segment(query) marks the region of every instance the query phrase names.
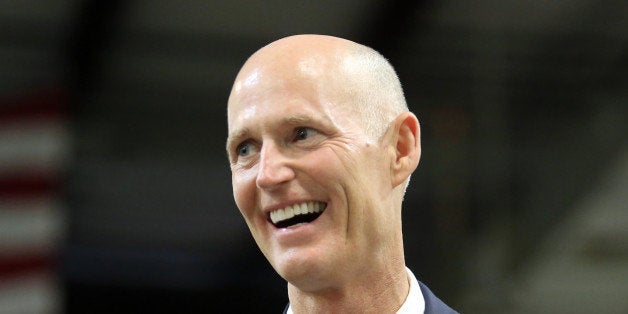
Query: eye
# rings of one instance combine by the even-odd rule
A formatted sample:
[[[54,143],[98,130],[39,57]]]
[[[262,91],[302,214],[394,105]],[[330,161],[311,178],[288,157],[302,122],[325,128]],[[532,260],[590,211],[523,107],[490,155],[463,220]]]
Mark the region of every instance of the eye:
[[[295,136],[294,140],[297,141],[305,140],[306,139],[318,133],[317,132],[317,131],[311,128],[303,127],[296,129]]]
[[[252,146],[250,142],[246,141],[238,145],[236,149],[236,152],[239,157],[245,157],[251,154],[252,149],[253,150]]]

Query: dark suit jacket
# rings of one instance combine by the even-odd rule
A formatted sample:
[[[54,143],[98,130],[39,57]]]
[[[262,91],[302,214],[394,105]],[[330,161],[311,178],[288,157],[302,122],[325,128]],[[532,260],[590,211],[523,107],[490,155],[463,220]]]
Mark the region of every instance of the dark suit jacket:
[[[419,285],[425,301],[425,314],[442,314],[459,313],[452,309],[448,306],[432,293],[430,289],[425,285],[419,281]]]
[[[454,314],[459,313],[452,309],[432,293],[430,289],[425,285],[419,281],[419,285],[425,302],[425,314]],[[284,309],[283,313],[286,314],[289,307],[289,303]]]

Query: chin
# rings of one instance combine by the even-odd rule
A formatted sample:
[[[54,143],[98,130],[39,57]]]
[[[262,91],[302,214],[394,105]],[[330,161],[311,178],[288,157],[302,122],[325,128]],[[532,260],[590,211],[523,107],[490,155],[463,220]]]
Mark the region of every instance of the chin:
[[[293,254],[290,254],[292,256],[285,256],[289,254],[283,254],[285,255],[277,258],[273,266],[280,275],[282,277],[288,281],[292,281],[305,276],[312,271],[315,263],[310,259],[303,257],[299,258]]]
[[[273,266],[279,275],[289,283],[303,291],[313,291],[321,289],[329,284],[331,277],[333,277],[333,271],[326,268],[325,264],[315,258],[308,258],[304,257],[300,258],[296,258],[293,256],[290,258],[285,258]]]

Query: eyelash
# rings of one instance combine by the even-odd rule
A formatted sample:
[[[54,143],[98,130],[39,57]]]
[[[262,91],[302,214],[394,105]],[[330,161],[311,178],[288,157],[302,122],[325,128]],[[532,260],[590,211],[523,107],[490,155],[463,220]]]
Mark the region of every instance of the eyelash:
[[[251,141],[248,140],[241,143],[242,144],[237,145],[235,150],[236,156],[243,156],[241,152],[245,148],[248,150],[250,150]]]
[[[305,138],[300,138],[304,131],[312,131],[317,132],[314,129],[306,127],[299,127],[295,129],[294,141],[303,140],[307,139],[311,135],[307,133]]]
[[[296,127],[293,132],[292,141],[295,142],[305,140],[307,139],[318,132],[317,130],[312,128],[306,127]],[[253,144],[251,140],[247,140],[236,146],[235,151],[236,156],[243,157],[247,156],[242,154],[242,149],[246,149],[250,150],[250,145]],[[303,139],[302,136],[306,136]],[[311,134],[312,131],[314,134]]]

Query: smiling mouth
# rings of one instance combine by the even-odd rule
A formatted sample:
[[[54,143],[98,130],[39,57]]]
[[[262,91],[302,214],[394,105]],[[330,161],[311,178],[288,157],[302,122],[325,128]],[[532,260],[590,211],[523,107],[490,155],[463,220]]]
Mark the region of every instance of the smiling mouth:
[[[276,228],[284,228],[293,227],[298,225],[312,222],[321,215],[326,207],[326,203],[313,201],[309,202],[304,202],[270,212],[270,221]]]

